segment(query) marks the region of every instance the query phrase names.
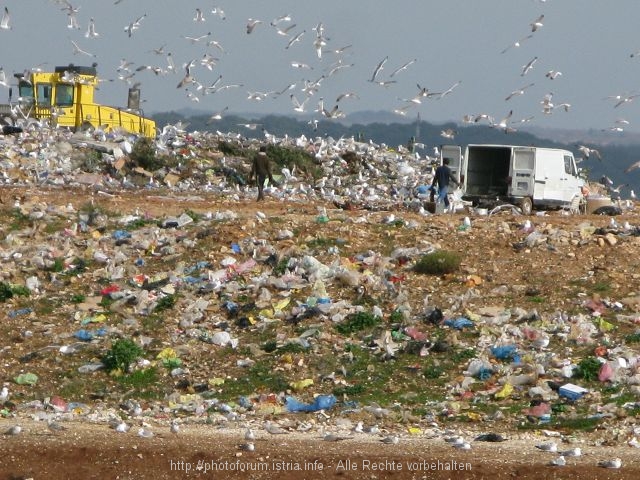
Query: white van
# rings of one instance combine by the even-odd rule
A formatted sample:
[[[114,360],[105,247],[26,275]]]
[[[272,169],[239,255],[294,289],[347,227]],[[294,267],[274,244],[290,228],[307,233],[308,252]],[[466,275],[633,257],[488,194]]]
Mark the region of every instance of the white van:
[[[467,146],[463,156],[461,146],[446,145],[441,147],[441,160],[449,157],[451,169],[455,178],[461,183],[463,190],[463,199],[472,202],[476,206],[490,207],[505,203],[517,204],[524,214],[530,214],[533,208],[548,209],[566,207],[576,194],[580,194],[584,181],[579,175],[572,152],[563,149],[505,145],[490,145],[475,144]]]

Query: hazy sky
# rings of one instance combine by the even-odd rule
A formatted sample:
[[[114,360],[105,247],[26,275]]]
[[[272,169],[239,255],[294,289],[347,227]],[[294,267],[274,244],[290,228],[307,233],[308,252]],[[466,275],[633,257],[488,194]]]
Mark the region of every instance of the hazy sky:
[[[382,1],[362,0],[324,0],[315,2],[300,0],[119,0],[62,1],[44,0],[4,0],[0,6],[9,8],[11,29],[0,29],[1,65],[8,76],[43,63],[43,68],[69,64],[88,65],[96,60],[100,77],[114,81],[103,83],[96,99],[102,103],[124,107],[128,85],[117,77],[121,58],[132,63],[133,82],[141,82],[145,111],[153,112],[192,107],[213,113],[228,107],[228,112],[287,113],[302,115],[294,110],[291,93],[302,103],[306,96],[303,87],[321,80],[303,109],[312,115],[322,97],[325,109],[331,112],[340,93],[357,94],[339,101],[340,112],[402,109],[408,119],[419,116],[428,122],[462,121],[465,115],[489,114],[498,122],[513,110],[508,126],[519,128],[521,119],[532,117],[530,126],[608,130],[618,125],[628,131],[640,131],[640,97],[615,107],[617,100],[605,97],[619,95],[623,98],[640,92],[640,53],[639,29],[640,0],[408,0]],[[142,64],[167,69],[166,55],[152,53],[161,47],[172,54],[177,71],[157,74],[150,70],[134,72]],[[183,64],[194,60],[191,76],[204,86],[199,92],[193,82],[186,87],[200,102],[192,100],[185,89],[176,87],[186,74]],[[569,109],[555,108],[545,115],[541,101],[551,92],[553,105],[570,104]],[[212,85],[221,74],[218,86],[243,84],[203,96],[204,87]],[[248,99],[252,92],[280,92],[294,83],[294,87],[276,97],[273,93],[260,100]],[[418,85],[429,93],[443,92],[460,82],[447,96],[420,97]],[[130,38],[124,28],[143,14],[147,14]],[[284,36],[270,22],[286,14],[292,18],[276,25],[283,30],[295,24]],[[200,63],[206,52],[217,59],[211,71]],[[375,80],[395,82],[385,86],[371,81],[378,64],[387,59]],[[323,51],[319,59],[314,44],[319,24]],[[85,37],[90,18],[94,18],[97,37]],[[79,29],[70,28],[69,5],[74,9]],[[74,52],[72,40],[95,57]],[[543,14],[542,25],[533,33],[531,24]],[[262,20],[247,34],[248,19]],[[551,69],[563,73],[552,81],[546,75]],[[201,8],[205,21],[195,22],[196,8]],[[292,37],[304,31],[300,40],[285,48]],[[531,84],[523,93],[504,100],[513,92]],[[533,68],[523,75],[523,67],[535,58]],[[225,20],[211,12],[213,8],[224,10]],[[210,34],[196,42],[185,38]],[[224,50],[206,44],[215,40]],[[293,67],[292,62],[310,67]],[[390,75],[407,63],[406,68]],[[0,89],[6,101],[6,89]]]

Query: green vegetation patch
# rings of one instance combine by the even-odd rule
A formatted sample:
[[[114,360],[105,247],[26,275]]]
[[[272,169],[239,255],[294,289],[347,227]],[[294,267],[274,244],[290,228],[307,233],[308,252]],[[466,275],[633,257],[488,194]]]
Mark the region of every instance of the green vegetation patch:
[[[369,312],[358,312],[349,315],[341,322],[336,325],[336,330],[341,334],[346,335],[375,327],[381,322],[380,318],[375,316]]]
[[[462,259],[458,253],[449,251],[439,250],[422,256],[417,262],[414,267],[414,269],[417,273],[435,275],[441,275],[455,272],[459,269]]]

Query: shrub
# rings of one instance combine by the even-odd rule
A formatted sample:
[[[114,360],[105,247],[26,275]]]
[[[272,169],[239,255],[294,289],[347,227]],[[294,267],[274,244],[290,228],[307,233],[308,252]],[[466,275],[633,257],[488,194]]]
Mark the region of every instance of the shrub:
[[[367,312],[359,312],[348,315],[341,323],[336,324],[336,329],[340,334],[347,335],[351,333],[367,329],[375,326],[380,322],[380,318],[375,316],[371,313]]]
[[[3,302],[16,296],[29,296],[30,292],[28,288],[23,286],[18,285],[14,285],[4,282],[0,282],[0,302]]]
[[[155,152],[154,143],[152,139],[144,137],[140,137],[133,146],[130,156],[131,161],[137,166],[144,168],[146,170],[153,171],[158,169],[162,166],[156,156]]]
[[[598,378],[599,371],[602,365],[598,359],[594,357],[587,357],[580,361],[574,371],[574,377],[588,381],[592,381]]]
[[[143,351],[137,344],[130,339],[118,339],[112,346],[103,358],[103,362],[107,370],[111,371],[119,369],[124,372],[128,370],[130,364],[131,364],[142,355]]]
[[[461,256],[454,252],[440,250],[422,256],[415,265],[414,269],[417,273],[439,275],[455,272],[459,268],[461,261]]]

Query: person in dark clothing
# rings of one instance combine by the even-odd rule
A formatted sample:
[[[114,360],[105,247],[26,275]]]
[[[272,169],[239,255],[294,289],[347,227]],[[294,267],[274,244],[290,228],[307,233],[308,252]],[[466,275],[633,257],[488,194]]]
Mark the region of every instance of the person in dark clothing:
[[[271,185],[276,185],[276,183],[272,176],[270,168],[270,160],[266,153],[266,147],[261,145],[259,153],[254,158],[249,178],[249,182],[252,182],[254,177],[256,178],[258,193],[257,201],[264,200],[264,195],[263,190],[266,179],[268,178]]]
[[[450,204],[448,198],[448,192],[449,184],[452,183],[459,187],[460,185],[458,181],[452,176],[452,173],[448,165],[450,161],[449,158],[444,158],[442,165],[436,168],[432,184],[432,190],[438,185],[438,202],[443,200],[445,208],[449,208]]]

